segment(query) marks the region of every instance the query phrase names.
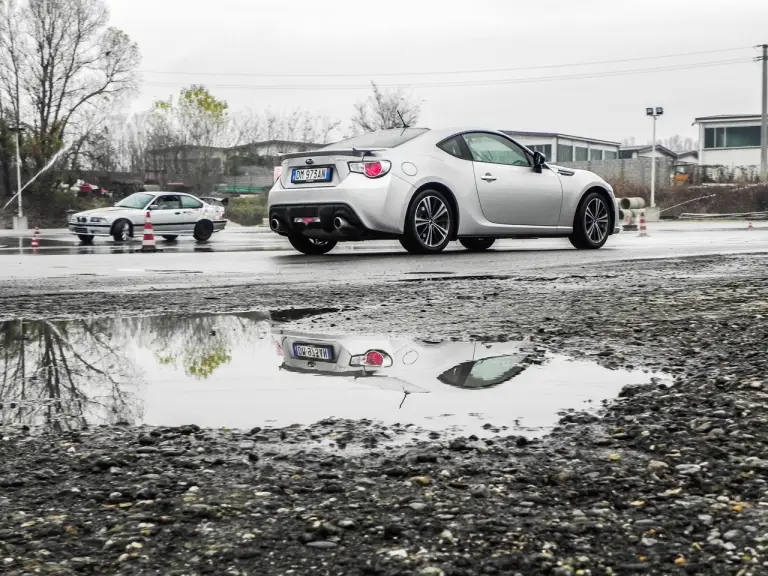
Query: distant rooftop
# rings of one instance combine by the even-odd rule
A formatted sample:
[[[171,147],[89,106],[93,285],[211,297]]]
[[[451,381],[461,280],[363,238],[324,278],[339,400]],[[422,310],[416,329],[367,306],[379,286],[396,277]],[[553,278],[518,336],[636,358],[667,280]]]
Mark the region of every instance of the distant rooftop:
[[[599,139],[584,137],[570,135],[561,133],[541,132],[513,131],[505,130],[500,131],[512,137],[534,137],[557,138],[563,138],[614,146],[619,146],[620,142],[607,141]]]
[[[653,146],[649,144],[644,145],[621,146],[621,151],[625,151],[648,152],[652,151]],[[656,149],[666,153],[671,156],[677,156],[677,153],[662,145],[656,143]]]
[[[763,117],[759,114],[734,114],[732,115],[718,115],[699,117],[694,119],[694,124],[698,123],[717,122],[742,120],[759,120]]]

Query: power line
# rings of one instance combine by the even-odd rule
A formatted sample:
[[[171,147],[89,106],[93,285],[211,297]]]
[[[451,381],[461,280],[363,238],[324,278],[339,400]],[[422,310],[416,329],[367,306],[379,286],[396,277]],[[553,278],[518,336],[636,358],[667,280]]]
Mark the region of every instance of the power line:
[[[578,74],[485,80],[450,81],[433,83],[419,83],[379,85],[380,88],[393,89],[404,88],[418,88],[423,89],[453,87],[502,85],[513,84],[600,78],[629,75],[653,73],[725,66],[753,62],[752,58],[736,59],[693,63],[685,65],[678,65],[663,67],[619,70]],[[230,89],[273,90],[289,91],[294,90],[370,90],[370,84],[340,85],[327,84],[307,85],[229,84],[205,84],[210,87]],[[178,86],[180,82],[144,82],[149,86],[164,86],[173,87]]]
[[[464,74],[477,74],[525,71],[558,68],[567,68],[653,60],[738,51],[751,50],[751,46],[743,47],[663,55],[599,61],[543,65],[513,68],[437,71],[407,72],[385,72],[372,74],[368,72],[362,73],[314,73],[306,74],[284,73],[265,73],[237,72],[233,73],[217,72],[189,72],[183,71],[175,72],[146,70],[140,72],[148,74],[206,76],[256,77],[269,78],[311,78],[372,77],[447,75]]]

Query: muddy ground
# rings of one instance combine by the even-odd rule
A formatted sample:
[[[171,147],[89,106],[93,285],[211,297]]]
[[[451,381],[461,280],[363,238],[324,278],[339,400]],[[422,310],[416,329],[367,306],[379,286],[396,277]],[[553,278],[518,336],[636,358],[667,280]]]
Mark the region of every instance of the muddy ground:
[[[552,351],[595,359],[608,368],[640,367],[667,372],[675,383],[628,388],[598,418],[584,413],[568,413],[550,436],[532,441],[514,436],[482,440],[435,434],[402,448],[391,445],[390,439],[409,433],[407,425],[385,428],[371,422],[324,421],[307,428],[232,430],[200,430],[193,424],[179,428],[101,427],[54,436],[8,426],[0,429],[0,570],[8,574],[334,574],[399,575],[550,574],[555,575],[646,574],[755,575],[768,572],[768,359],[768,260],[764,254],[652,260],[493,274],[412,276],[372,285],[266,284],[147,292],[58,293],[54,286],[28,294],[18,285],[0,294],[0,317],[75,317],[97,311],[102,314],[222,311],[262,309],[297,328],[407,334],[440,339],[516,340],[527,337]]]

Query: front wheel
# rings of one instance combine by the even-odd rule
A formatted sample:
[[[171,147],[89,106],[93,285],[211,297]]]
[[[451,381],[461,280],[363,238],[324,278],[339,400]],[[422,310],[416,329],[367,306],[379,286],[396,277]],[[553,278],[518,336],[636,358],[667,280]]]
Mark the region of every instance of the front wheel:
[[[197,222],[194,228],[193,235],[196,241],[200,242],[204,242],[208,241],[211,237],[214,231],[213,223],[208,220],[204,220]]]
[[[592,192],[583,199],[578,208],[574,218],[573,231],[569,238],[572,245],[578,249],[600,249],[606,242],[610,231],[611,219],[608,204],[604,197],[600,193]]]
[[[444,193],[438,190],[427,189],[418,193],[413,199],[406,215],[404,234],[400,239],[401,245],[409,252],[413,254],[435,254],[443,251],[450,241],[454,227],[454,217],[451,205]]]
[[[298,251],[307,255],[322,255],[328,253],[336,246],[337,242],[330,240],[322,240],[299,235],[293,235],[288,238],[292,246]]]
[[[175,241],[178,237],[178,235],[163,235],[162,238],[169,242],[171,242]]]
[[[462,238],[458,240],[466,249],[472,252],[479,252],[487,250],[495,243],[495,238]]]
[[[89,245],[93,244],[94,236],[92,235],[78,235],[78,237],[83,244],[88,245]]]
[[[132,235],[132,228],[131,223],[127,220],[119,220],[114,224],[112,234],[114,241],[118,243],[123,243],[129,241]]]

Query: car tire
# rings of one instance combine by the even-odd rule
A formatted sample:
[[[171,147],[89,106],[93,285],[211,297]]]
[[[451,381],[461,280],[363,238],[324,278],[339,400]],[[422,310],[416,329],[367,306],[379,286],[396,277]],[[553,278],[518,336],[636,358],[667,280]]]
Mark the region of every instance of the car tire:
[[[133,236],[133,227],[131,221],[124,219],[120,219],[113,224],[112,233],[113,238],[116,243],[123,243],[129,241]]]
[[[332,250],[337,244],[337,242],[332,240],[321,240],[299,235],[291,235],[288,238],[292,246],[298,251],[307,255],[321,255],[326,254]]]
[[[212,222],[208,220],[202,220],[197,222],[194,228],[193,235],[196,241],[201,242],[207,242],[211,237],[214,231],[214,227]]]
[[[94,235],[78,235],[78,237],[82,243],[82,244],[89,245],[93,244],[94,239]]]
[[[162,238],[169,242],[171,242],[175,241],[178,237],[178,235],[163,235]]]
[[[572,245],[577,249],[585,250],[590,249],[599,249],[605,244],[609,235],[611,224],[611,214],[608,202],[602,194],[593,191],[584,197],[577,208],[573,224],[573,231],[569,238]]]
[[[451,240],[455,225],[455,217],[451,204],[443,192],[431,189],[425,189],[415,195],[411,202],[406,215],[404,232],[400,239],[400,243],[410,254],[434,254],[442,252]]]
[[[475,252],[480,252],[488,250],[495,242],[497,240],[494,238],[462,238],[458,240],[468,251]]]

